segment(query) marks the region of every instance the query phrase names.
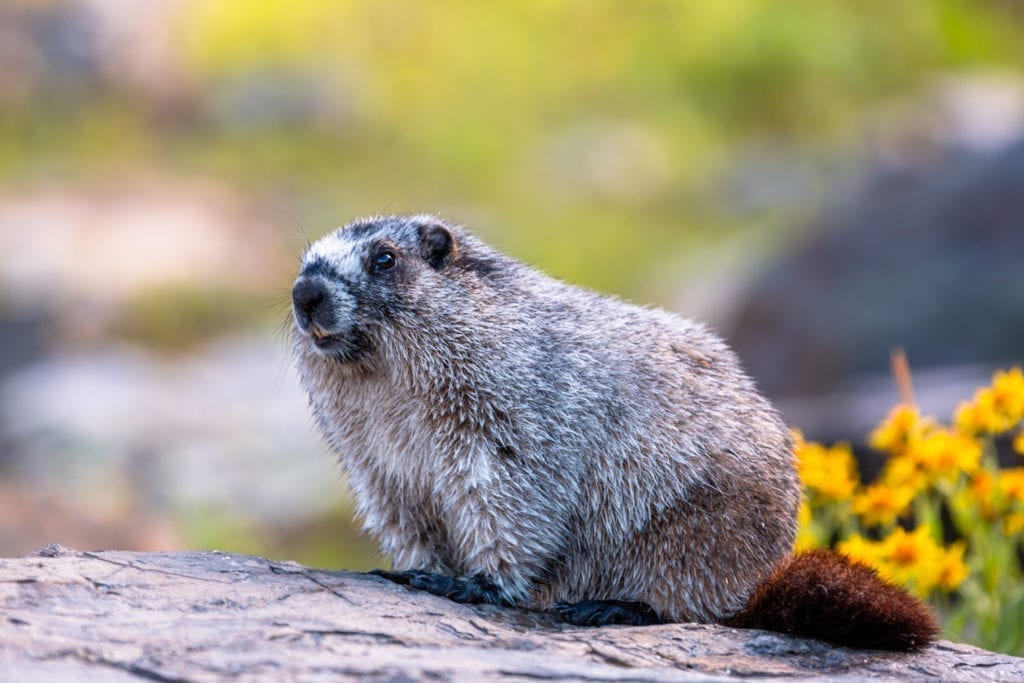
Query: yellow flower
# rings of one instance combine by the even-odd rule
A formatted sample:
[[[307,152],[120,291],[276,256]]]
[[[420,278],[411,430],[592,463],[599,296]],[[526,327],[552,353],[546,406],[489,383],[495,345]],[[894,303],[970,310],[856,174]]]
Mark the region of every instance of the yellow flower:
[[[976,402],[978,395],[976,393],[975,402],[970,402],[966,401],[960,402],[955,412],[953,421],[956,428],[959,432],[968,435],[975,435],[981,433],[991,431],[990,414],[983,411]]]
[[[969,474],[979,469],[982,452],[981,445],[973,438],[958,432],[940,430],[931,433],[916,444],[908,453],[908,457],[912,459],[922,471],[936,478],[945,479],[954,479],[962,472]]]
[[[969,574],[969,570],[963,559],[966,548],[966,544],[962,541],[956,541],[945,552],[940,564],[937,584],[939,588],[947,592],[956,590]]]
[[[902,489],[910,492],[911,499],[919,492],[926,488],[928,481],[926,474],[920,469],[917,462],[906,455],[890,457],[886,463],[879,480],[892,488]]]
[[[866,539],[859,534],[852,534],[851,536],[837,545],[837,551],[854,561],[863,563],[876,569],[880,569],[881,559],[881,555],[880,544]]]
[[[996,407],[1008,422],[1014,425],[1024,419],[1024,371],[1019,367],[1014,367],[1009,370],[996,372],[994,376],[991,389],[993,394]]]
[[[807,527],[810,523],[812,517],[810,507],[806,499],[802,499],[798,512],[798,518],[797,516],[798,526],[801,528]]]
[[[882,540],[883,574],[889,577],[895,582],[910,588],[923,597],[929,595],[939,583],[941,566],[945,551],[931,538],[928,527],[921,526],[910,534],[901,528],[897,528],[886,538]]]
[[[972,477],[969,486],[970,492],[980,500],[988,500],[992,496],[995,486],[995,480],[991,472],[987,470],[978,470]]]
[[[996,371],[991,386],[979,389],[971,401],[960,404],[955,415],[955,423],[958,430],[966,434],[988,433],[999,434],[1013,429],[1024,417],[1024,373],[1019,366],[1006,371]]]
[[[926,527],[920,527],[910,534],[901,528],[895,529],[883,542],[888,559],[895,565],[905,567],[911,567],[925,559],[934,544],[932,543]]]
[[[895,455],[899,455],[920,438],[923,433],[925,425],[916,407],[910,405],[902,404],[893,408],[882,422],[869,436],[869,444],[872,448]]]
[[[1013,536],[1024,530],[1024,512],[1014,512],[1007,515],[1003,520],[1004,533],[1008,536]]]
[[[855,462],[850,445],[842,443],[829,447],[813,442],[808,442],[799,437],[796,441],[796,456],[798,471],[802,481],[811,493],[816,493],[826,501],[840,501],[848,499],[856,488],[859,480]]]
[[[989,470],[981,469],[973,473],[967,489],[968,496],[956,500],[963,505],[969,505],[971,501],[975,502],[979,507],[982,517],[990,521],[995,517],[995,510],[994,501],[996,490],[995,478]]]
[[[898,527],[888,536],[880,541],[869,541],[858,535],[854,535],[838,545],[838,550],[852,559],[873,566],[883,578],[909,588],[921,596],[926,597],[937,588],[950,591],[961,583],[967,574],[967,568],[963,561],[965,546],[956,543],[947,550],[933,540],[927,527],[922,526],[910,533]]]
[[[909,488],[890,486],[884,483],[875,483],[868,487],[853,499],[852,511],[860,517],[867,526],[891,525],[907,509],[914,497],[915,491]]]
[[[998,485],[1000,492],[1010,500],[1018,502],[1024,502],[1024,468],[1010,468],[1001,470],[998,477]]]
[[[968,433],[977,433],[982,432],[996,434],[1004,432],[1011,428],[1013,424],[999,408],[997,396],[991,388],[982,388],[977,391],[971,403],[961,404],[955,419],[959,430]]]
[[[1024,430],[1022,430],[1017,433],[1012,442],[1012,446],[1015,451],[1020,455],[1024,455]]]
[[[819,546],[818,540],[811,526],[812,516],[810,506],[805,498],[801,503],[798,513],[798,531],[794,546],[796,552],[812,549]]]
[[[993,473],[982,469],[973,474],[962,496],[955,497],[952,502],[967,510],[972,505],[977,505],[982,518],[991,521],[1006,514],[1014,502],[1024,502],[1024,468],[1017,467],[1000,470]],[[1017,522],[1008,522],[1008,515],[1003,522],[1012,525]]]

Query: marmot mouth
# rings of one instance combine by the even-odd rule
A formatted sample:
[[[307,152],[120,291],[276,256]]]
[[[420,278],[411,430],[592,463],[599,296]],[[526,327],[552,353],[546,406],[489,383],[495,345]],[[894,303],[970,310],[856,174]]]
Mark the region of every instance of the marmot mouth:
[[[369,349],[364,336],[357,330],[352,330],[330,333],[316,326],[309,328],[305,333],[312,342],[316,350],[322,354],[339,361],[346,362],[352,361],[360,357]]]
[[[315,322],[311,322],[305,326],[300,325],[299,330],[315,341],[329,338],[336,335],[336,333],[329,332],[325,329]]]
[[[342,341],[342,338],[336,334],[331,334],[318,329],[310,329],[309,335],[315,345],[320,348],[325,348]]]

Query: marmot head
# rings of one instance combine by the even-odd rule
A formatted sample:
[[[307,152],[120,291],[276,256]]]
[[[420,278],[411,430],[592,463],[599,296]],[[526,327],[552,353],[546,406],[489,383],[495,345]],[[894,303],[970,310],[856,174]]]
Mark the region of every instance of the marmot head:
[[[300,349],[345,363],[365,358],[373,352],[383,336],[396,328],[422,326],[422,318],[436,313],[436,300],[445,296],[444,290],[452,284],[453,277],[472,269],[479,275],[493,266],[500,257],[488,250],[459,229],[445,224],[433,216],[376,216],[357,220],[325,236],[310,246],[302,257],[300,273],[292,288],[292,308]]]

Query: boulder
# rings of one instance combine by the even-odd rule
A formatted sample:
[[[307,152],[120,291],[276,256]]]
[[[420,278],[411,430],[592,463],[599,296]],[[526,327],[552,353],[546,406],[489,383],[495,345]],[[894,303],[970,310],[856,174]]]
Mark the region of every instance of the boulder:
[[[312,569],[293,563],[219,552],[140,553],[115,551],[81,552],[50,545],[33,555],[0,561],[0,670],[6,680],[116,681],[327,680],[559,680],[704,681],[750,678],[1024,680],[1024,660],[945,641],[910,654],[846,649],[774,633],[693,624],[585,629],[563,625],[544,613],[494,607],[463,605],[402,587],[370,574]]]

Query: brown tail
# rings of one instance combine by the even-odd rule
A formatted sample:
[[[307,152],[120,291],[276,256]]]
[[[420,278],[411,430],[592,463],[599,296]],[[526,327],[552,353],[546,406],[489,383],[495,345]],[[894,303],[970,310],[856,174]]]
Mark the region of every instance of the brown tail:
[[[922,602],[902,589],[881,579],[872,568],[830,551],[813,550],[783,561],[756,590],[745,608],[726,623],[731,626],[762,629],[817,638],[845,646],[894,650],[909,650],[921,648],[932,642],[940,630],[936,617]]]

